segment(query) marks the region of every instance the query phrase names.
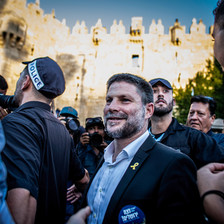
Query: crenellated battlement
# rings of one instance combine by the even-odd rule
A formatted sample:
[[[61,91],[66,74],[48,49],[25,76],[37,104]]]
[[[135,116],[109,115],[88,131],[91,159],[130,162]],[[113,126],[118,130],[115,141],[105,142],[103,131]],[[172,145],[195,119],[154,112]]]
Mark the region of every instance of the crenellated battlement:
[[[56,17],[57,12],[53,10],[51,14],[45,14],[43,9],[40,6],[40,0],[27,4],[26,0],[4,0],[0,2],[0,72],[7,80],[9,84],[9,94],[13,94],[19,74],[24,67],[21,62],[27,60],[48,55],[57,61],[60,65],[65,75],[66,83],[66,92],[55,101],[55,106],[61,108],[64,106],[73,106],[79,111],[81,123],[85,117],[98,116],[102,116],[102,110],[104,102],[106,83],[107,79],[113,74],[121,72],[128,72],[142,76],[147,80],[157,77],[165,78],[176,85],[184,85],[188,78],[192,77],[199,71],[205,69],[207,59],[213,60],[213,44],[211,35],[213,28],[211,25],[209,34],[206,33],[206,27],[201,20],[192,19],[192,23],[188,33],[186,33],[186,27],[177,20],[174,22],[173,26],[169,27],[169,33],[165,35],[164,26],[160,18],[157,22],[153,19],[148,27],[143,27],[143,17],[132,17],[129,28],[124,26],[123,22],[114,20],[110,27],[104,27],[102,19],[98,19],[95,24],[88,29],[84,21],[77,21],[71,30],[66,24],[66,20],[59,21]],[[178,82],[178,77],[181,77],[181,83]]]

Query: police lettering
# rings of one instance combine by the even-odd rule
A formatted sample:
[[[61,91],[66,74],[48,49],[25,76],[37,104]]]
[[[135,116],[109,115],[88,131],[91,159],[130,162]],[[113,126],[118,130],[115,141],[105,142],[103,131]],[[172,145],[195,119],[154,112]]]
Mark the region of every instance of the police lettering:
[[[33,83],[37,90],[38,90],[44,86],[44,85],[42,81],[39,76],[36,65],[36,61],[35,61],[29,64],[29,73],[33,82]]]

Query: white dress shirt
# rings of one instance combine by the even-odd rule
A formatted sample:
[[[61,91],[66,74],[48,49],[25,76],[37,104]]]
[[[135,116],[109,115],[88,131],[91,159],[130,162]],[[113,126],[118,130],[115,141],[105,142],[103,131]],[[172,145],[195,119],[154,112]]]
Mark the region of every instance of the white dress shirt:
[[[145,133],[125,147],[118,155],[115,162],[112,162],[112,158],[114,151],[114,142],[107,146],[105,150],[104,157],[104,162],[102,166],[97,173],[93,180],[88,192],[87,197],[87,201],[92,211],[88,219],[88,224],[102,224],[106,210],[112,196],[116,188],[128,167],[131,161],[138,150],[147,138],[149,135],[148,129]]]

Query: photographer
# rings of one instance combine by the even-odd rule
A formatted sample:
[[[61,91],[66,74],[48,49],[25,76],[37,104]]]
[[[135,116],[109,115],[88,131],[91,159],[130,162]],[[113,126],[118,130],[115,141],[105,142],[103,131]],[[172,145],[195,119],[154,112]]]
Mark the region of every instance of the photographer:
[[[1,75],[0,76],[0,119],[2,119],[12,111],[8,110],[8,107],[11,106],[12,102],[13,96],[5,96],[7,92],[8,88],[8,84],[5,78]]]
[[[69,106],[65,107],[63,107],[59,114],[59,119],[65,126],[69,132],[71,136],[73,139],[75,147],[78,143],[80,138],[80,135],[85,131],[84,127],[80,126],[80,123],[78,119],[78,112],[73,108]]]
[[[106,134],[104,130],[104,125],[101,117],[95,117],[93,118],[86,118],[86,122],[85,127],[87,132],[85,132],[81,135],[80,140],[80,141],[77,146],[77,152],[83,166],[88,170],[90,177],[92,176],[102,156],[103,156],[104,150],[106,147],[110,142],[110,141],[105,140],[105,136]]]

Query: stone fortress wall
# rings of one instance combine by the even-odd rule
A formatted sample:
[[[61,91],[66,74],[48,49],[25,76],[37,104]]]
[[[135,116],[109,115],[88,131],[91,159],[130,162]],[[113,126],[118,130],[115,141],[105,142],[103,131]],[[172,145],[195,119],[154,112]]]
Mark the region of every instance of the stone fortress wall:
[[[77,21],[72,30],[67,27],[65,20],[61,22],[55,18],[55,13],[47,14],[41,9],[39,0],[33,3],[27,4],[25,0],[2,0],[0,3],[0,72],[7,80],[9,84],[9,89],[8,94],[13,94],[17,80],[23,68],[22,61],[31,60],[37,57],[48,56],[56,60],[61,67],[65,75],[66,83],[66,90],[63,95],[57,98],[54,103],[56,108],[60,109],[65,106],[71,106],[77,109],[82,125],[86,117],[97,116],[102,116],[102,112],[105,100],[106,82],[111,75],[122,72],[128,72],[142,76],[147,80],[157,77],[162,77],[167,79],[176,86],[185,84],[188,78],[193,77],[197,71],[205,69],[207,59],[213,60],[213,44],[211,35],[213,27],[211,25],[209,34],[206,33],[206,28],[201,20],[197,23],[196,19],[192,19],[192,23],[189,34],[186,31],[186,27],[181,25],[177,19],[173,26],[169,28],[169,34],[164,34],[164,27],[161,20],[153,21],[147,29],[142,25],[143,17],[133,17],[131,23],[130,30],[126,30],[121,21],[117,22],[115,19],[109,31],[102,24],[101,18],[89,31],[84,22]],[[181,78],[181,83],[178,83],[178,78]]]

